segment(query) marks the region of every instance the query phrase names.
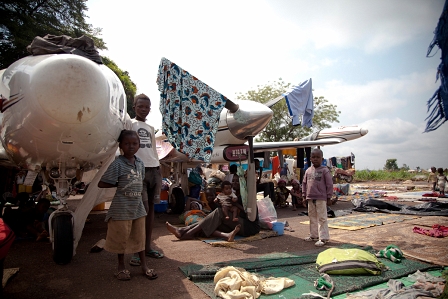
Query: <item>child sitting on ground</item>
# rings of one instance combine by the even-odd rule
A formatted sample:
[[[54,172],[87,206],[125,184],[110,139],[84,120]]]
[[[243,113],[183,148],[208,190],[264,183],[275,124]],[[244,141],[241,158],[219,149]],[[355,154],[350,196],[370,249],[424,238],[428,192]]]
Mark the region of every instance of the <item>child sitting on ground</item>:
[[[281,178],[278,182],[277,187],[275,191],[276,199],[275,206],[278,207],[284,208],[285,207],[288,205],[287,200],[288,196],[289,198],[290,192],[286,186],[286,181],[282,179]]]
[[[306,202],[305,200],[304,202],[302,195],[302,191],[300,183],[297,179],[293,179],[291,182],[292,187],[290,191],[291,197],[292,197],[292,201],[293,211],[296,211],[297,207],[300,206],[307,207]]]
[[[232,221],[238,222],[238,218],[239,210],[238,206],[235,205],[238,201],[238,200],[237,196],[233,193],[232,186],[231,182],[227,181],[223,181],[221,185],[222,187],[222,192],[216,196],[214,202],[219,203],[221,205],[223,213],[225,217],[225,219],[229,219],[229,210],[232,214]]]

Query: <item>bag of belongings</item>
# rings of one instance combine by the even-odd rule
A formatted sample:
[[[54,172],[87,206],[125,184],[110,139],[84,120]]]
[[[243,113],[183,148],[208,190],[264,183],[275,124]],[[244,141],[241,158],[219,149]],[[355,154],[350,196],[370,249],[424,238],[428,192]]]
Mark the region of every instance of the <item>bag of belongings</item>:
[[[321,273],[344,275],[364,274],[379,275],[386,269],[385,265],[379,261],[375,255],[364,250],[360,249],[347,249],[331,248],[319,253],[316,262],[318,271]]]

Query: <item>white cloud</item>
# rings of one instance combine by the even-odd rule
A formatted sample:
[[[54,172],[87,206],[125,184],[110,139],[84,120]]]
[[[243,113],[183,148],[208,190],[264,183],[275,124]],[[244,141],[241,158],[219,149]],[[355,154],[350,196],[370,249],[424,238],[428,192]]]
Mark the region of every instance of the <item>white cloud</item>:
[[[426,64],[425,52],[414,54],[411,49],[422,48],[421,41],[426,38],[429,45],[443,6],[442,0],[387,0],[365,1],[353,0],[323,1],[252,0],[219,2],[200,0],[145,1],[128,0],[125,5],[112,5],[104,0],[88,0],[90,21],[94,26],[103,28],[103,37],[109,48],[104,54],[114,60],[121,69],[128,71],[139,91],[147,94],[152,99],[151,124],[161,128],[161,116],[158,110],[159,93],[155,82],[160,58],[166,57],[232,100],[238,92],[245,92],[281,78],[294,84],[313,77],[314,96],[324,96],[341,111],[340,125],[361,125],[369,128],[369,134],[357,140],[324,148],[325,155],[349,155],[351,151],[357,155],[357,167],[382,168],[388,158],[397,158],[400,167],[404,162],[412,167],[448,166],[448,159],[443,146],[448,128],[447,123],[435,132],[423,134],[426,111],[426,102],[440,84],[435,82],[435,65],[438,55]],[[397,53],[404,53],[407,61],[397,61]],[[361,62],[364,69],[358,69]]]
[[[420,167],[426,169],[432,166],[441,167],[445,167],[448,160],[448,153],[446,150],[446,146],[442,145],[448,133],[448,127],[446,124],[433,132],[423,134],[425,123],[413,123],[397,118],[393,119],[372,119],[360,124],[361,127],[368,128],[369,133],[365,136],[353,141],[346,142],[340,145],[334,146],[328,146],[323,149],[326,157],[337,156],[348,156],[352,151],[356,157],[356,169],[382,169],[385,164],[387,159],[397,159],[397,163],[400,168],[404,163],[412,168]]]
[[[433,20],[439,19],[443,4],[442,1],[407,0],[397,1],[380,0],[374,1],[341,0],[333,1],[316,0],[311,6],[309,1],[269,1],[271,6],[286,19],[300,21],[300,30],[296,31],[299,39],[304,40],[311,40],[317,49],[330,48],[357,48],[362,49],[367,53],[372,53],[387,50],[410,40],[417,35],[432,33],[436,24]]]
[[[407,115],[410,109],[420,109],[421,121],[426,117],[426,102],[440,84],[434,82],[434,70],[429,70],[423,73],[413,73],[396,78],[387,78],[380,80],[371,81],[365,84],[351,84],[337,80],[333,80],[325,83],[323,88],[315,90],[314,95],[323,95],[341,111],[341,124],[350,125],[376,118],[392,118],[397,115],[401,115],[404,118],[413,118],[415,115]]]

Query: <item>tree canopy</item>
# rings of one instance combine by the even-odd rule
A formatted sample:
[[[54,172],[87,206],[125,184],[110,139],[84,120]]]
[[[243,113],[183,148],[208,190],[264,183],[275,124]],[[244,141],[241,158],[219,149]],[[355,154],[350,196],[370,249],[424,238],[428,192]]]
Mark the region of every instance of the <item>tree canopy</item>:
[[[395,171],[399,169],[397,163],[397,159],[388,159],[387,158],[386,163],[384,167],[384,170]]]
[[[121,70],[112,60],[107,57],[102,57],[103,63],[113,71],[121,81],[125,91],[127,100],[127,111],[131,118],[135,117],[135,113],[132,107],[133,107],[133,100],[135,96],[136,92],[136,85],[131,79],[128,72],[126,71]]]
[[[3,0],[0,4],[0,69],[6,68],[15,61],[29,55],[26,48],[37,35],[42,37],[47,34],[60,35],[67,35],[73,37],[79,37],[83,35],[91,37],[95,42],[96,47],[100,49],[107,49],[103,40],[98,37],[101,33],[101,28],[94,28],[85,21],[87,8],[86,0],[18,0],[14,1],[8,0]]]
[[[339,122],[338,117],[341,111],[337,111],[337,106],[329,103],[323,96],[314,97],[314,108],[313,127],[309,128],[305,127],[292,125],[292,119],[289,114],[285,100],[281,100],[270,108],[274,111],[273,118],[267,126],[257,137],[257,141],[290,141],[296,138],[300,139],[310,134],[314,131],[331,127],[330,123]],[[263,85],[258,85],[258,90],[250,90],[244,94],[241,93],[237,95],[237,99],[244,100],[250,100],[262,103],[265,103],[280,96],[291,87],[291,83],[286,83],[280,78],[279,80],[269,84]]]

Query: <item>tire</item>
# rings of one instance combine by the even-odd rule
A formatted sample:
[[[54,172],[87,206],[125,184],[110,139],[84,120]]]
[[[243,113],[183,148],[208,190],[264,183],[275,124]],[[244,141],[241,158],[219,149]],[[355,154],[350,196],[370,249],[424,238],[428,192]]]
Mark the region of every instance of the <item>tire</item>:
[[[74,247],[73,231],[72,214],[59,213],[53,217],[52,222],[53,248],[53,259],[56,263],[61,265],[68,264],[71,260],[73,256],[73,245]]]
[[[351,183],[353,180],[353,176],[346,176],[346,181],[347,183]]]

